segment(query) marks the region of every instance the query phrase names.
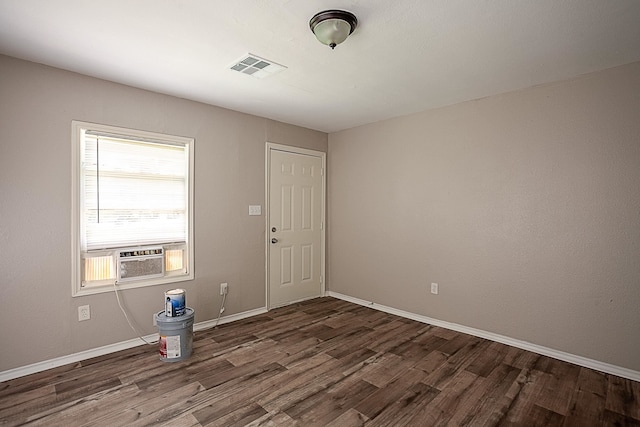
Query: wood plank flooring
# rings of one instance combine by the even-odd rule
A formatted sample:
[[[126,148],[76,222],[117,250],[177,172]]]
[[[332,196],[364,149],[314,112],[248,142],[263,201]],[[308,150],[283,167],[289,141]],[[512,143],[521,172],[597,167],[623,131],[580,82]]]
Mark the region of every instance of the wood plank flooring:
[[[0,425],[77,426],[368,426],[640,426],[640,384],[483,339],[402,318],[331,298],[319,298],[195,334],[193,355],[187,361],[171,363],[159,361],[156,346],[142,346],[0,383]]]

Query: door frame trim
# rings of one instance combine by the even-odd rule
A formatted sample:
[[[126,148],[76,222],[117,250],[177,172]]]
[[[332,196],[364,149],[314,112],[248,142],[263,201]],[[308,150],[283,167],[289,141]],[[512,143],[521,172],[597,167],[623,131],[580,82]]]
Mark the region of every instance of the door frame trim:
[[[327,178],[326,157],[326,153],[319,151],[281,144],[274,143],[267,141],[265,145],[265,275],[265,305],[268,311],[275,307],[271,307],[269,294],[270,286],[270,254],[269,235],[270,217],[270,183],[271,151],[280,151],[303,155],[306,155],[320,158],[322,162],[322,192],[321,243],[321,284],[320,295],[324,296],[326,292],[326,231],[327,227],[326,220],[326,184]]]

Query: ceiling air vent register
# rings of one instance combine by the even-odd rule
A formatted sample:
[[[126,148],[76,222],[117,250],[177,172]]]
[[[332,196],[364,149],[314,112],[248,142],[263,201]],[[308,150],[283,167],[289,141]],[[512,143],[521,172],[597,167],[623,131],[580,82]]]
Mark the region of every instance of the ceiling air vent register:
[[[288,68],[269,60],[264,59],[252,54],[247,54],[235,62],[229,68],[232,70],[258,78],[264,78]]]

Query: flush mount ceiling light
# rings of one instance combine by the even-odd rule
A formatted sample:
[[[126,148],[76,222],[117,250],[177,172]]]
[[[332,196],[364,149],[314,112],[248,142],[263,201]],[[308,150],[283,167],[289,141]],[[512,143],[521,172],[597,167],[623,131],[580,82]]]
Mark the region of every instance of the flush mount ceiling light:
[[[329,46],[333,49],[339,44],[343,42],[355,29],[357,25],[357,18],[350,12],[338,10],[328,10],[317,13],[309,22],[311,31],[315,34],[316,38],[322,43]]]

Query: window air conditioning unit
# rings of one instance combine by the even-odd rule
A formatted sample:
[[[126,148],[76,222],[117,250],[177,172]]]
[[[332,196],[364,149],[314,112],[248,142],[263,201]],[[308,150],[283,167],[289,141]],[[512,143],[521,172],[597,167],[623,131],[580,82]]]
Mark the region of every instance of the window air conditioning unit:
[[[139,247],[135,248],[120,249],[118,252],[117,271],[117,282],[123,282],[160,277],[164,275],[164,252],[162,247]]]

